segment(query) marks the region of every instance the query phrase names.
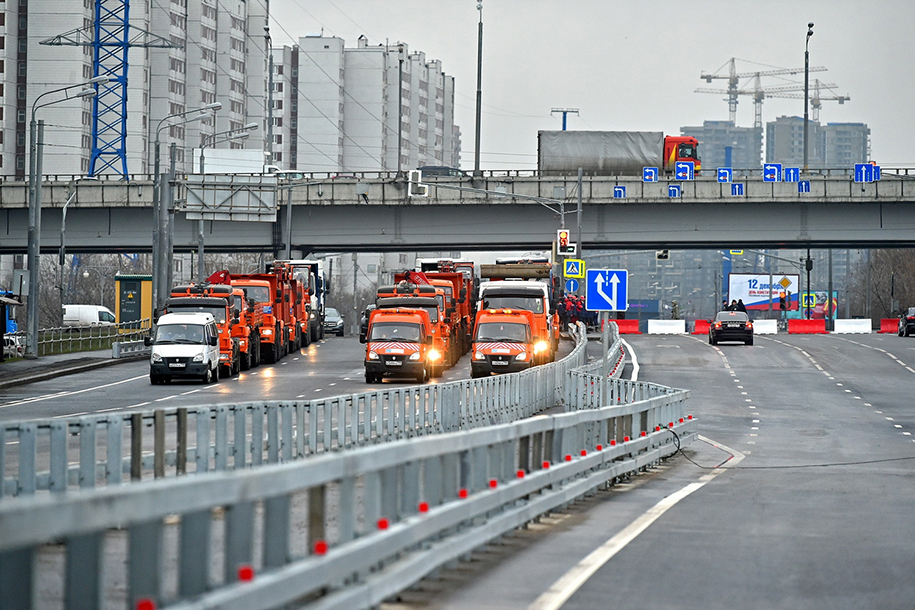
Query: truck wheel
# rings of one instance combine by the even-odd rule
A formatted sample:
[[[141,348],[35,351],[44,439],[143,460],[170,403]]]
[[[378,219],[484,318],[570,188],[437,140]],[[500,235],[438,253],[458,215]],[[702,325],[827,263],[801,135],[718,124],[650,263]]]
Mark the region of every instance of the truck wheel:
[[[267,344],[262,346],[263,350],[261,354],[263,362],[271,364],[277,362],[276,353],[276,348],[275,344]]]
[[[251,356],[250,351],[245,353],[241,354],[240,359],[240,369],[245,371],[251,369]],[[251,348],[249,344],[249,351]]]
[[[231,366],[227,365],[219,365],[219,378],[228,378],[232,376],[232,370]]]
[[[427,371],[424,367],[420,372],[416,374],[416,380],[420,383],[425,383],[428,379],[428,373]]]
[[[203,384],[209,384],[213,382],[213,371],[209,366],[203,376],[202,374],[201,380]],[[217,370],[218,372],[218,367]]]

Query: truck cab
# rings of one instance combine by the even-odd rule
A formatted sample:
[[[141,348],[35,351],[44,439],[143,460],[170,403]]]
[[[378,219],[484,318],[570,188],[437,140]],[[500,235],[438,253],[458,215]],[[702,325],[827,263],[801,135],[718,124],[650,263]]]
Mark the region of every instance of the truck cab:
[[[507,309],[489,309],[478,312],[476,320],[471,353],[471,377],[476,378],[500,373],[517,372],[530,368],[538,355],[549,349],[547,342],[534,339],[534,314],[528,310]]]
[[[429,316],[425,310],[409,308],[396,308],[394,309],[377,309],[371,312],[366,336],[365,375],[366,383],[376,383],[381,381],[384,376],[411,376],[421,383],[428,381],[430,368],[442,357],[433,346],[432,328]]]
[[[526,310],[533,314],[533,343],[544,342],[548,347],[544,350],[538,350],[534,364],[541,364],[553,361],[558,346],[559,334],[558,316],[550,305],[548,284],[537,281],[513,280],[500,280],[481,283],[480,288],[480,300],[478,306],[478,312],[490,309],[501,309]]]
[[[213,314],[200,312],[186,313],[167,313],[159,317],[152,337],[148,337],[143,341],[151,347],[150,364],[150,384],[166,383],[175,378],[195,378],[209,384],[219,379],[219,367],[220,357],[219,334]]]

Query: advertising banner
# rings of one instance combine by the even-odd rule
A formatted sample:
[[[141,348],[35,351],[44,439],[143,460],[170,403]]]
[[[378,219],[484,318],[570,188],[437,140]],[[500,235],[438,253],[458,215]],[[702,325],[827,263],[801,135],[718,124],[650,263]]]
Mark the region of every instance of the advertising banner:
[[[786,309],[792,311],[799,309],[799,274],[751,274],[731,273],[728,277],[728,302],[742,300],[747,310],[768,310],[771,296],[773,310],[779,311],[781,297],[785,297]],[[772,284],[770,293],[770,276]]]

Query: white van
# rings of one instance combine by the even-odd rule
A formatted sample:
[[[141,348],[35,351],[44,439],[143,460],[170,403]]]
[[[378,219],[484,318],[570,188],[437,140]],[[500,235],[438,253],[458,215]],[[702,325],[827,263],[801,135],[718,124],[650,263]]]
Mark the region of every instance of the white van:
[[[150,369],[150,382],[154,384],[168,382],[174,378],[197,378],[208,384],[218,380],[219,360],[219,332],[212,314],[196,312],[165,314],[158,319],[153,336],[145,339],[146,345],[151,346]]]
[[[68,304],[63,306],[63,325],[69,327],[92,326],[110,326],[116,323],[115,315],[107,307],[96,305],[74,304]]]

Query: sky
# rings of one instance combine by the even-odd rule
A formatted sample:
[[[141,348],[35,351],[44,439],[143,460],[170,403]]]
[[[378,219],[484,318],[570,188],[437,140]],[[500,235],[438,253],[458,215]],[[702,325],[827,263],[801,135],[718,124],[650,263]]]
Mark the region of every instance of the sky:
[[[864,122],[871,128],[871,157],[883,167],[915,167],[915,35],[915,3],[911,0],[695,0],[481,0],[483,23],[481,169],[535,169],[538,130],[561,129],[561,116],[550,112],[552,108],[578,108],[579,115],[568,115],[569,130],[643,130],[678,135],[681,126],[701,125],[705,120],[728,120],[727,96],[694,92],[698,87],[726,88],[727,80],[704,81],[701,72],[727,75],[729,59],[737,58],[737,72],[803,67],[807,22],[815,23],[809,43],[810,66],[826,66],[828,71],[811,73],[809,78],[839,85],[832,93],[851,97],[849,102],[823,101],[820,122]],[[356,47],[358,37],[365,34],[370,45],[399,42],[442,62],[443,72],[455,77],[456,123],[462,131],[462,168],[473,169],[478,29],[479,13],[476,0],[271,0],[271,35],[275,46],[293,44],[302,36],[319,33],[344,39],[346,47]],[[768,98],[763,105],[763,124],[780,116],[803,116],[804,100]],[[754,107],[750,96],[739,97],[737,126],[753,126]],[[803,85],[803,74],[763,78],[762,86]]]

